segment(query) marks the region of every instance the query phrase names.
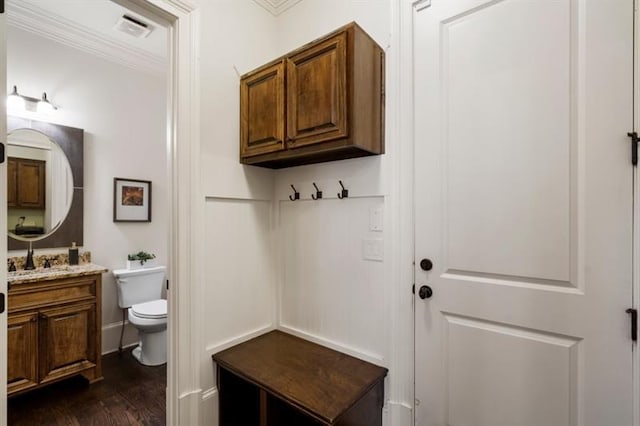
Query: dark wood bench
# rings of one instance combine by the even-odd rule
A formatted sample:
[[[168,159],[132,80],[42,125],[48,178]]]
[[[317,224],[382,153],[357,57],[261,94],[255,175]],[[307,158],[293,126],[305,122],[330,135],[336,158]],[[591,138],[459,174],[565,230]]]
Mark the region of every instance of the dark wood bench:
[[[213,355],[213,360],[217,366],[217,383],[219,394],[219,426],[297,426],[314,425],[365,426],[382,425],[382,408],[384,401],[384,378],[389,370],[280,331],[272,331]]]

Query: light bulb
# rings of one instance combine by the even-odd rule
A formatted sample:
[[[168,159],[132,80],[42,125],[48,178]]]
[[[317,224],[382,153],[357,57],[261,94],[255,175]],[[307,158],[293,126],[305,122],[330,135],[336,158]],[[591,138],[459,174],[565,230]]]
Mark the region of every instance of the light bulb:
[[[9,95],[7,99],[7,109],[16,110],[25,110],[26,108],[25,99],[17,93],[17,86],[13,86],[13,91]]]
[[[49,113],[53,111],[54,110],[54,106],[48,101],[46,94],[46,92],[44,92],[40,101],[38,102],[37,107],[37,112],[40,113]]]

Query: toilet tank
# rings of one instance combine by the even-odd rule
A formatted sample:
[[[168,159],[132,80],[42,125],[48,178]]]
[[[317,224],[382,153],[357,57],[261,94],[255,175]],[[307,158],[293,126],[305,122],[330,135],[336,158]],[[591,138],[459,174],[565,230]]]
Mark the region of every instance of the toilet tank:
[[[157,266],[157,267],[134,269],[121,269],[112,271],[116,281],[118,297],[118,305],[122,308],[127,308],[133,305],[154,300],[161,299],[163,290],[166,266]]]

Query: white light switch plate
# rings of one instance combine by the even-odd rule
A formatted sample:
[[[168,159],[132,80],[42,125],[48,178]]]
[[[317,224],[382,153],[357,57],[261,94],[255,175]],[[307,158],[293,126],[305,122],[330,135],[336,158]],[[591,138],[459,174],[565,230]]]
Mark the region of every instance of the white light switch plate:
[[[375,231],[379,232],[383,231],[383,207],[374,207],[370,209],[370,218],[369,228],[371,231]]]
[[[364,260],[378,261],[382,262],[384,257],[384,247],[382,239],[366,239],[362,241],[362,256]]]

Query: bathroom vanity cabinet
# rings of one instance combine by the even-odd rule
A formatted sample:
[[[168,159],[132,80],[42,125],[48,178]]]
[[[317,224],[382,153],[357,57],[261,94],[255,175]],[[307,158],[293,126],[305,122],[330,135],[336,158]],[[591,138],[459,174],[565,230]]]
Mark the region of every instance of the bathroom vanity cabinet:
[[[280,168],[384,153],[384,108],[385,54],[381,47],[355,23],[351,23],[286,55],[242,76],[240,84],[240,163],[272,168]]]
[[[273,426],[286,425],[309,426],[331,425],[342,426],[381,426],[384,395],[384,379],[387,369],[279,331],[272,331],[213,355],[213,360],[217,366],[217,386],[219,393],[219,426]]]
[[[30,159],[9,157],[7,160],[7,197],[8,207],[12,208],[31,209],[45,209],[45,161]]]
[[[70,376],[80,374],[92,383],[102,379],[101,362],[101,273],[107,271],[103,268],[80,266],[68,273],[39,273],[20,275],[9,278],[8,305],[8,394],[11,395],[40,387]]]

